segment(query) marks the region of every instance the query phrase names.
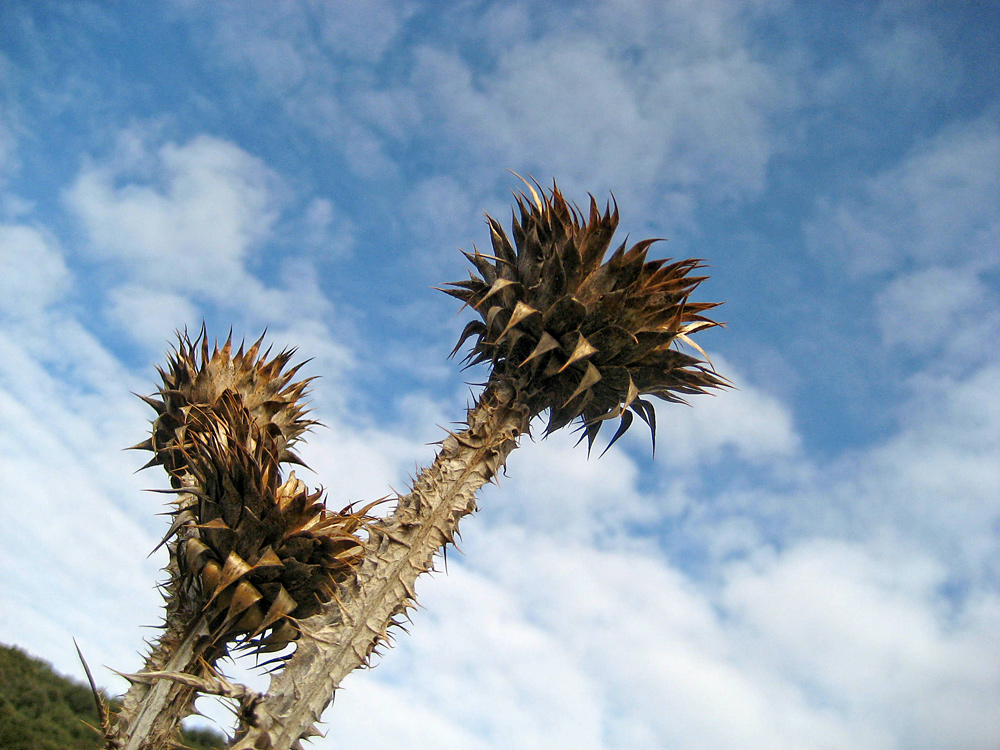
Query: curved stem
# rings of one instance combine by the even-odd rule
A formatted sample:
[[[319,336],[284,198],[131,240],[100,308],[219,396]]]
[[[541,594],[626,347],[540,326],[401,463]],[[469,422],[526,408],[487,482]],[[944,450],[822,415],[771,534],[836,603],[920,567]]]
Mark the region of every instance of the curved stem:
[[[322,613],[300,623],[303,633],[294,653],[280,673],[275,676],[265,697],[251,705],[243,705],[241,724],[232,750],[298,747],[298,740],[318,734],[314,726],[343,680],[354,669],[365,664],[373,649],[386,639],[387,629],[415,603],[415,578],[433,568],[433,557],[454,539],[459,520],[476,509],[475,493],[493,478],[527,427],[529,414],[516,400],[513,388],[502,381],[493,380],[467,415],[468,430],[447,436],[433,464],[420,473],[410,493],[400,498],[395,513],[371,527],[364,560],[355,583]]]

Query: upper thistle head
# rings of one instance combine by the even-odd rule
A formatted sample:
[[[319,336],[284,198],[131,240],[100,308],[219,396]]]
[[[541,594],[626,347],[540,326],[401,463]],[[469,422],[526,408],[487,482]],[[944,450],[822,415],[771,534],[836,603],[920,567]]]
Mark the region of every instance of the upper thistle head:
[[[702,265],[700,260],[647,259],[647,253],[656,240],[644,240],[627,248],[624,242],[606,258],[619,220],[617,203],[610,202],[602,212],[591,195],[588,213],[567,202],[554,182],[549,192],[528,185],[530,196],[518,194],[511,224],[513,243],[498,222],[489,216],[493,254],[464,253],[476,270],[467,281],[451,282],[445,291],[476,311],[480,317],[467,324],[454,351],[473,337],[468,363],[491,362],[494,374],[512,382],[533,416],[549,410],[547,434],[578,418],[591,446],[605,420],[621,418],[615,442],[638,414],[655,434],[655,414],[646,396],[681,402],[684,396],[727,385],[708,362],[678,348],[682,343],[704,354],[689,336],[719,324],[703,315],[719,303],[691,302],[690,295],[706,277],[693,274]]]

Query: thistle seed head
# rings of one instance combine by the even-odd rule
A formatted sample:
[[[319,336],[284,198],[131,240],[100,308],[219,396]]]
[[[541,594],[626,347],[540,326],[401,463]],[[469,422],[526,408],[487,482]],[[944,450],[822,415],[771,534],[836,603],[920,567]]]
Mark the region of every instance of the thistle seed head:
[[[366,508],[356,514],[350,507],[336,514],[327,510],[320,491],[311,493],[293,472],[283,482],[280,463],[302,463],[290,448],[315,421],[307,419],[301,402],[308,380],[290,382],[301,365],[285,369],[294,351],[286,350],[269,360],[269,352],[260,353],[261,340],[232,354],[231,339],[209,351],[205,329],[193,342],[183,333],[165,371],[157,397],[143,398],[157,413],[150,438],[136,447],[154,452],[148,465],[163,465],[178,496],[172,514],[176,517],[164,541],[168,544],[174,581],[167,588],[170,596],[187,597],[211,619],[214,640],[221,644],[239,639],[241,646],[261,653],[278,650],[299,636],[294,622],[316,613],[354,573],[362,557],[363,545],[357,534],[367,521]]]
[[[512,219],[513,243],[496,220],[488,216],[493,254],[464,253],[476,270],[468,280],[449,283],[443,291],[463,301],[480,316],[465,327],[452,355],[471,337],[473,345],[465,360],[470,364],[490,362],[494,375],[511,381],[533,416],[549,410],[546,435],[578,419],[590,447],[606,419],[621,419],[612,444],[627,430],[635,413],[647,423],[655,440],[655,412],[645,395],[676,402],[689,395],[728,385],[709,363],[677,348],[682,342],[702,352],[689,336],[719,324],[703,315],[718,303],[692,302],[689,296],[706,277],[693,274],[702,266],[701,260],[646,259],[653,240],[644,240],[627,248],[624,242],[604,261],[619,220],[618,205],[608,203],[602,213],[592,195],[587,214],[567,202],[554,182],[549,192],[527,185],[532,197],[516,194],[516,211]]]

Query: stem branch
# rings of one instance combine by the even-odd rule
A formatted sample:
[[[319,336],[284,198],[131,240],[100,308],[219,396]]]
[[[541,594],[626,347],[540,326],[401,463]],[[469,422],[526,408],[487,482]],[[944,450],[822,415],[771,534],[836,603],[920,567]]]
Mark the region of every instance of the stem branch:
[[[432,569],[434,555],[454,540],[459,520],[476,509],[475,493],[496,474],[527,427],[528,412],[516,402],[512,387],[494,379],[468,414],[468,429],[458,434],[448,434],[433,464],[421,472],[408,495],[400,498],[394,514],[372,526],[356,584],[350,587],[322,613],[300,623],[304,634],[285,667],[273,678],[268,693],[243,716],[232,750],[297,747],[298,740],[318,734],[314,726],[343,680],[351,671],[367,663],[370,653],[387,638],[387,629],[415,603],[415,581],[419,575]]]

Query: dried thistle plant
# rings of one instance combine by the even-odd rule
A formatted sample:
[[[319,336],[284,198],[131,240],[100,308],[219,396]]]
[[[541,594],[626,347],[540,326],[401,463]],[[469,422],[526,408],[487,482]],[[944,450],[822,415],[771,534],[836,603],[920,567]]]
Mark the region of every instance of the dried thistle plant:
[[[637,413],[656,437],[653,397],[671,402],[728,385],[709,363],[677,348],[682,343],[705,355],[690,336],[718,324],[703,315],[716,304],[691,302],[689,296],[705,277],[692,275],[700,261],[647,260],[651,240],[617,248],[605,261],[619,219],[617,206],[600,211],[592,197],[586,214],[568,203],[554,184],[550,192],[528,185],[529,195],[517,194],[511,240],[489,216],[493,254],[465,253],[478,273],[445,289],[479,316],[466,326],[454,351],[473,338],[468,363],[490,363],[490,376],[460,432],[448,433],[433,464],[422,471],[388,517],[375,520],[349,510],[330,515],[293,475],[281,484],[277,464],[297,460],[290,449],[311,423],[299,403],[306,382],[290,384],[295,369],[282,373],[291,353],[258,357],[258,344],[232,357],[229,343],[209,354],[204,333],[200,339],[201,356],[185,337],[165,373],[159,399],[146,400],[158,411],[151,440],[142,444],[169,473],[177,498],[168,542],[167,628],[126,698],[109,746],[156,749],[166,746],[197,692],[220,694],[238,701],[240,722],[231,750],[298,748],[301,740],[318,734],[316,723],[345,676],[367,661],[416,603],[415,581],[455,537],[460,519],[476,509],[476,491],[494,478],[534,418],[548,411],[545,435],[576,421],[590,449],[605,421],[619,419],[610,447],[629,427]],[[225,680],[211,665],[232,646],[262,653],[294,641],[296,650],[275,668],[267,694],[260,695]],[[137,718],[163,714],[158,734],[137,725]]]
[[[169,551],[168,579],[162,588],[166,606],[164,627],[139,674],[125,676],[132,684],[117,715],[103,717],[108,747],[153,748],[173,746],[181,720],[192,712],[198,689],[209,692],[220,684],[215,662],[234,651],[264,654],[280,650],[301,635],[295,623],[320,611],[352,579],[364,548],[358,532],[365,522],[364,511],[328,512],[319,492],[312,492],[292,473],[282,482],[281,463],[301,464],[292,447],[313,424],[301,403],[308,381],[291,382],[299,367],[286,368],[294,352],[287,350],[272,358],[260,351],[261,341],[233,353],[231,340],[210,350],[205,330],[193,342],[183,333],[165,371],[156,397],[141,397],[156,411],[150,438],[134,447],[154,453],[146,467],[161,465],[167,471],[174,495],[171,526],[163,541]]]
[[[492,381],[507,383],[532,416],[548,411],[547,435],[577,419],[591,448],[605,420],[620,418],[619,427],[608,447],[628,429],[636,413],[646,422],[655,442],[655,411],[645,395],[676,402],[683,401],[681,394],[693,394],[724,385],[724,381],[698,359],[673,347],[681,341],[702,352],[689,335],[718,324],[701,315],[718,304],[690,302],[688,297],[706,277],[689,275],[702,266],[699,260],[647,260],[647,252],[655,240],[644,240],[626,250],[625,242],[602,264],[619,220],[617,205],[601,212],[591,196],[588,218],[567,202],[555,185],[544,201],[530,185],[531,200],[522,195],[517,200],[520,217],[513,218],[513,246],[497,221],[488,216],[494,255],[464,253],[480,274],[465,281],[449,283],[447,292],[475,310],[481,319],[468,323],[453,353],[470,337],[476,337],[467,361],[492,363]]]

